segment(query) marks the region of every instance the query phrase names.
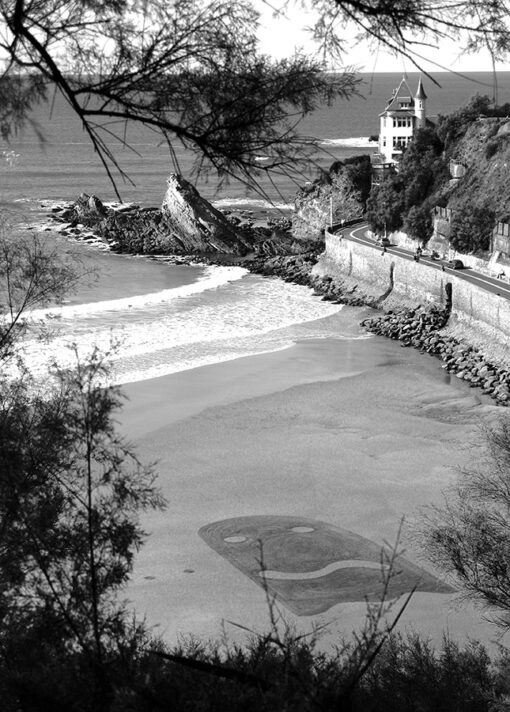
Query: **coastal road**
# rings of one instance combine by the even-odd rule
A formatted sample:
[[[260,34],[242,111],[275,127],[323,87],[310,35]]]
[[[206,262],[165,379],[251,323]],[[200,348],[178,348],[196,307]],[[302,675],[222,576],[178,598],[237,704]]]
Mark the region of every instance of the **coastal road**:
[[[500,279],[485,275],[470,268],[466,268],[459,270],[454,270],[447,266],[447,261],[443,260],[433,260],[428,256],[423,254],[420,258],[420,265],[424,265],[432,269],[440,270],[444,269],[445,272],[453,273],[457,277],[473,284],[482,289],[507,299],[510,299],[510,284]],[[348,227],[337,230],[336,234],[372,248],[381,251],[382,247],[374,239],[367,236],[368,224],[363,224],[353,227]],[[404,259],[414,260],[414,253],[410,250],[394,245],[386,246],[386,252],[389,254],[394,254]]]

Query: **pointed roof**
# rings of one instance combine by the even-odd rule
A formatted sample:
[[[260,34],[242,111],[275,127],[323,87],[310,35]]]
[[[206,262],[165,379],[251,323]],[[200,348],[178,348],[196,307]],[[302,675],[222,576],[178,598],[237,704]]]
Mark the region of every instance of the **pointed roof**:
[[[385,111],[392,110],[396,110],[400,108],[400,103],[405,102],[413,105],[413,96],[404,76],[403,76],[401,81],[398,87],[395,91],[388,104]]]
[[[427,96],[425,92],[423,87],[421,75],[420,76],[417,91],[415,97],[416,99],[420,99],[422,100],[427,99]]]

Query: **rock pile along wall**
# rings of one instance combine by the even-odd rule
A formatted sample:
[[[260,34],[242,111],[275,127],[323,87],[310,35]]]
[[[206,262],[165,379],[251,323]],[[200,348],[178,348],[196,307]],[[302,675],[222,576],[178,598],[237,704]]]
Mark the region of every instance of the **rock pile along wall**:
[[[463,338],[499,361],[510,363],[510,302],[502,297],[485,291],[461,279],[453,271],[443,272],[377,249],[325,232],[325,249],[314,268],[313,274],[358,284],[360,289],[370,295],[382,297],[381,306],[390,308],[397,304],[412,305],[428,303],[445,306],[448,300],[447,285],[451,285],[452,309],[448,329],[458,338]]]

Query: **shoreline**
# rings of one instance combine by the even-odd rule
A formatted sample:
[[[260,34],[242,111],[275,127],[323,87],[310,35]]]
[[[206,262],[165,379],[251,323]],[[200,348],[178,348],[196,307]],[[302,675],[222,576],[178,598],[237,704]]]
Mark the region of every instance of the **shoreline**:
[[[378,311],[378,316],[362,320],[361,324],[367,331],[393,339],[400,340],[402,346],[415,348],[422,353],[428,353],[442,360],[447,371],[466,381],[473,387],[479,387],[500,406],[510,406],[510,364],[496,362],[467,338],[457,338],[449,333],[449,309],[430,304],[426,305],[418,304],[411,307],[404,300],[396,301],[390,298],[391,308],[383,309],[387,294],[368,294],[359,288],[358,282],[347,275],[340,279],[312,273],[323,247],[317,245],[307,252],[284,254],[262,253],[245,256],[236,254],[206,253],[157,255],[145,254],[145,258],[177,265],[195,265],[240,266],[255,274],[270,277],[277,277],[287,282],[310,287],[315,295],[325,300],[344,305],[371,308]],[[90,236],[90,230],[73,227],[71,233],[59,232],[74,240],[105,245],[104,239]],[[266,210],[255,216],[255,211],[231,208],[224,213],[248,220],[251,229],[253,221],[264,222]],[[52,221],[59,221],[61,212],[69,212],[69,204],[52,209]],[[92,197],[92,203],[102,205],[96,198]],[[79,238],[83,232],[85,236],[84,241]]]

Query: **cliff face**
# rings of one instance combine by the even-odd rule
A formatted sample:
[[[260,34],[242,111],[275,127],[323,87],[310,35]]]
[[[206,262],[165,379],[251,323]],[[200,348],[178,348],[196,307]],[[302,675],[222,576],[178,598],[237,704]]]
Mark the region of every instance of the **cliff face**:
[[[330,200],[331,190],[330,186],[321,186],[307,193],[304,188],[299,192],[295,202],[295,213],[292,219],[292,232],[298,238],[302,239],[307,238],[311,240],[321,240],[325,226],[330,224]]]
[[[448,203],[453,210],[464,201],[477,205],[485,205],[492,210],[497,219],[507,219],[510,215],[510,119],[505,117],[488,117],[479,119],[471,123],[465,135],[458,142],[452,150],[452,157],[466,167],[465,175],[457,180],[451,190]]]
[[[332,221],[333,223],[356,218],[364,213],[366,199],[368,195],[370,184],[370,160],[368,156],[358,156],[347,160],[352,162],[337,162],[330,168],[330,173],[314,183],[303,188],[298,192],[295,202],[295,212],[292,222],[292,232],[297,239],[322,241],[324,229]]]

